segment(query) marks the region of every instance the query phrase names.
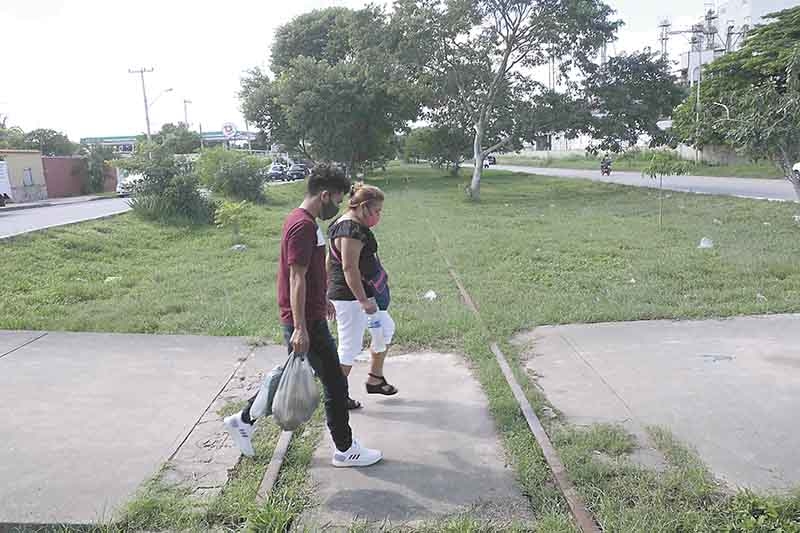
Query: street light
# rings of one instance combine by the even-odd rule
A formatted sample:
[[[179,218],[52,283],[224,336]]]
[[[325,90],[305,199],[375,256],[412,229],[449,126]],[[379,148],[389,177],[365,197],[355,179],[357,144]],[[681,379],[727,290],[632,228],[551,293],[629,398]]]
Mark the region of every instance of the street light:
[[[156,102],[159,98],[165,94],[173,91],[173,88],[169,88],[165,89],[160,93],[151,101],[148,103],[148,107],[152,107]]]
[[[719,102],[712,102],[712,106],[713,105],[719,106],[725,109],[726,113],[726,117],[729,121],[730,119],[730,110],[728,106]]]
[[[165,94],[173,91],[173,88],[167,88],[159,93],[154,99],[146,103],[146,112],[147,134],[147,138],[149,142],[151,139],[149,112],[150,108]]]

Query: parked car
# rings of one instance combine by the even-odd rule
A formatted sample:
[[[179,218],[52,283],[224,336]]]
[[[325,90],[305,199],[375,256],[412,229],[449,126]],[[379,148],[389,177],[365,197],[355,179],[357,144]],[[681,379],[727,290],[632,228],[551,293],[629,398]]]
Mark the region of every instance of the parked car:
[[[144,176],[140,174],[126,174],[118,180],[116,191],[120,197],[128,196],[134,192],[136,187],[144,178]]]
[[[793,176],[798,179],[800,179],[800,161],[793,166]]]
[[[488,168],[491,165],[495,165],[497,161],[496,162],[496,157],[492,155],[488,155],[484,160],[484,168]]]
[[[299,164],[293,164],[289,169],[286,174],[288,179],[293,180],[300,180],[304,179],[307,175],[307,169],[305,165]]]
[[[270,180],[282,180],[286,179],[286,172],[284,166],[280,164],[273,164],[270,168],[267,175]]]

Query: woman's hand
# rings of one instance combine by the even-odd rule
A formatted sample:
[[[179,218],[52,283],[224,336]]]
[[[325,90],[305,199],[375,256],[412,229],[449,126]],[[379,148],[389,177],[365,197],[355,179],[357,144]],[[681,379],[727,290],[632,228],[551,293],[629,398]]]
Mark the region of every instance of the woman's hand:
[[[371,315],[378,311],[378,307],[374,301],[368,299],[360,302],[363,310],[366,314]]]

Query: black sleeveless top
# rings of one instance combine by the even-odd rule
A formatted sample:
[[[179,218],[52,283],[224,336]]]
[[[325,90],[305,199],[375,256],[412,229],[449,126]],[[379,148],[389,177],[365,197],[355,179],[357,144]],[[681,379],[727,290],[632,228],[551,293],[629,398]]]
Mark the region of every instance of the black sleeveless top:
[[[367,227],[353,220],[346,219],[335,222],[329,228],[328,232],[330,252],[330,257],[328,273],[328,286],[327,295],[330,300],[356,300],[346,281],[341,260],[341,253],[334,240],[341,237],[357,239],[363,243],[359,259],[359,269],[361,273],[362,283],[367,297],[375,296],[371,287],[362,281],[372,276],[379,270],[379,264],[377,257],[378,243],[372,231]]]

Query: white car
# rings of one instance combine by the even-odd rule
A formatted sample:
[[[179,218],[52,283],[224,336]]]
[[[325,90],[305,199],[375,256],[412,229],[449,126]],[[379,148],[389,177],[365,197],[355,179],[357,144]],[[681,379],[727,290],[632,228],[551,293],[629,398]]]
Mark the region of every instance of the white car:
[[[128,174],[119,179],[116,190],[117,194],[122,197],[125,196],[129,196],[135,189],[136,185],[144,179],[144,176],[140,174]]]
[[[800,179],[800,161],[793,166],[793,173],[794,177]]]

